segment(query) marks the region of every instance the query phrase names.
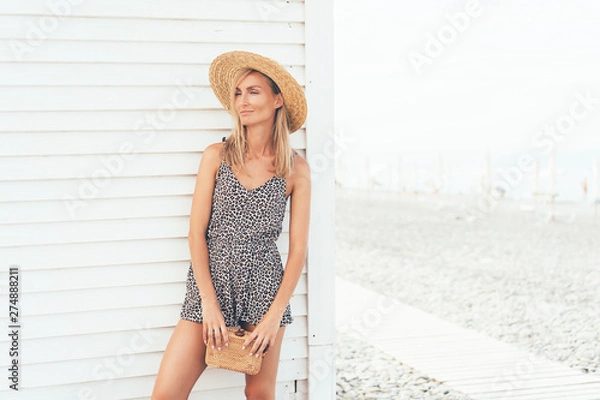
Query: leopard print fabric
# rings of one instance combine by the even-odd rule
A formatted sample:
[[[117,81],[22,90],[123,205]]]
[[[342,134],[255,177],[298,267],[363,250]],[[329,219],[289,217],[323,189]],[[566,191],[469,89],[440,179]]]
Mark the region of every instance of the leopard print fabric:
[[[248,190],[241,184],[223,157],[215,183],[212,201],[212,208],[206,234],[211,277],[227,327],[240,326],[242,321],[256,326],[266,313],[273,301],[281,283],[284,271],[280,254],[275,242],[280,235],[287,201],[286,192],[286,179],[274,176],[258,187]],[[187,271],[186,292],[180,314],[181,319],[202,323],[202,304],[191,261]],[[290,305],[288,303],[279,326],[289,325],[293,322]]]

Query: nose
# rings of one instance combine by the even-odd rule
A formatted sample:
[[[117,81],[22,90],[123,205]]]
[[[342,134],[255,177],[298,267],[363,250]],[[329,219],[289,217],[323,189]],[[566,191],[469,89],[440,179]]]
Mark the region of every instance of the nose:
[[[241,97],[241,100],[242,104],[247,104],[248,102],[248,93],[242,93],[240,97]]]

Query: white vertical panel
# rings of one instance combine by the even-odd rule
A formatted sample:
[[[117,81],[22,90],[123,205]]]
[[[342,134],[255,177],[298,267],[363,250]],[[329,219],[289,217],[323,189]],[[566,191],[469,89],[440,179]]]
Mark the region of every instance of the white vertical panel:
[[[305,12],[306,18],[306,89],[310,110],[307,122],[307,156],[311,167],[313,192],[311,209],[312,233],[309,244],[308,266],[309,370],[308,392],[305,397],[318,400],[335,399],[335,363],[334,342],[335,338],[334,297],[334,193],[335,161],[333,83],[333,1],[329,0],[307,1]]]

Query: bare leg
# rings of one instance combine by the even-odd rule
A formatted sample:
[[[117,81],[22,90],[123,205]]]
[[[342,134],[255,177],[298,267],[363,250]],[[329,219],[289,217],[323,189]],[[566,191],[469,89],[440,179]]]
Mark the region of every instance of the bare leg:
[[[263,360],[260,372],[256,375],[246,375],[246,384],[245,395],[248,400],[275,400],[275,389],[280,356],[280,352],[285,330],[285,327],[281,327],[277,335],[275,343],[271,346],[269,346]],[[255,328],[251,325],[243,326],[243,328],[251,331]]]
[[[197,380],[206,368],[204,359],[205,353],[205,345],[202,339],[202,324],[182,319],[180,319],[177,324],[164,353],[155,383],[152,395],[151,400],[186,400]]]

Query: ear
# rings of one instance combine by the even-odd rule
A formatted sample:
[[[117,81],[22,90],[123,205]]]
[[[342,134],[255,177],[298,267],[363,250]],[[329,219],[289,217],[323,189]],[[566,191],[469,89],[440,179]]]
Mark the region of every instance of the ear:
[[[283,98],[281,94],[282,93],[280,93],[276,95],[275,104],[276,108],[280,108],[283,104]]]

